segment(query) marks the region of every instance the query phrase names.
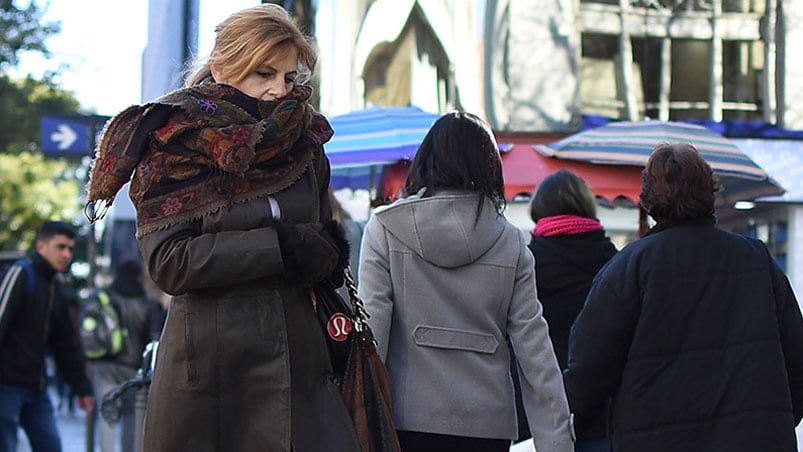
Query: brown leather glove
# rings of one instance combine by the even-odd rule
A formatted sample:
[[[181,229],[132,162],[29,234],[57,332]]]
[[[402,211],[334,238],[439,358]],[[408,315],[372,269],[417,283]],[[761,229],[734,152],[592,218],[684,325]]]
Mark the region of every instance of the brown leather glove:
[[[292,282],[309,286],[339,272],[340,274],[348,261],[348,243],[341,227],[336,222],[332,221],[324,224],[318,223],[303,223],[297,224],[279,223],[274,226],[277,232],[280,248],[285,269],[285,278]],[[342,251],[345,242],[345,252]]]

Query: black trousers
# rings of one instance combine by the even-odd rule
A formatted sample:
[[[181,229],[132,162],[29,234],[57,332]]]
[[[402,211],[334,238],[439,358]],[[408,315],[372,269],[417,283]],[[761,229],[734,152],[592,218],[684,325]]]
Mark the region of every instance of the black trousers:
[[[409,431],[399,431],[397,432],[402,452],[508,452],[512,441],[505,439],[498,439],[476,438]]]

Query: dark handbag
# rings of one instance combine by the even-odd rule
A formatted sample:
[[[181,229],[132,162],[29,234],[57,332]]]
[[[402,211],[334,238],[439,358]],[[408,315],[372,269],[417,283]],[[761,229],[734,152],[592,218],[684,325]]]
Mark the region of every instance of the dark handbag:
[[[348,359],[350,344],[349,340],[353,332],[353,323],[354,312],[349,303],[343,299],[332,281],[326,279],[313,286],[314,303],[317,315],[323,329],[336,382],[340,385],[343,379]]]
[[[352,326],[347,341],[348,351],[342,376],[341,393],[345,404],[352,418],[362,452],[399,452],[400,448],[394,424],[391,403],[390,378],[387,370],[377,353],[375,340],[367,321],[369,317],[362,302],[357,293],[357,288],[349,268],[343,270],[351,304],[339,312],[349,312]],[[337,358],[333,356],[333,368],[336,360],[341,358],[339,354]],[[342,300],[335,290],[333,295]]]

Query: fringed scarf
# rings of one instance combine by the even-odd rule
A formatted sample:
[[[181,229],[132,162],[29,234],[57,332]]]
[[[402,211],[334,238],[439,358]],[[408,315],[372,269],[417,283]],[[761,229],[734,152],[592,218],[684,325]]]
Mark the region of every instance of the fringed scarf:
[[[538,236],[551,236],[565,234],[575,234],[593,231],[603,230],[601,223],[596,219],[572,215],[557,215],[539,219],[533,231],[533,235]]]
[[[328,121],[307,103],[312,90],[305,86],[296,87],[288,96],[276,101],[255,101],[231,86],[205,82],[195,87],[177,90],[151,103],[126,109],[107,123],[99,141],[90,174],[85,212],[91,222],[103,217],[124,184],[131,180],[130,195],[137,212],[137,237],[170,226],[191,221],[235,203],[275,193],[293,184],[304,172],[315,157],[315,148],[329,140],[333,133]]]

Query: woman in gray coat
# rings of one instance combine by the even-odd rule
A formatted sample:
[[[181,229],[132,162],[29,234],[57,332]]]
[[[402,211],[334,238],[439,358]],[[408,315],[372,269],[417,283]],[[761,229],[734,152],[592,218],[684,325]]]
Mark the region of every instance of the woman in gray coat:
[[[538,452],[573,451],[572,427],[560,371],[536,294],[533,257],[527,249],[524,234],[502,216],[505,201],[500,154],[490,130],[477,116],[467,113],[450,113],[437,120],[423,141],[412,164],[405,187],[410,196],[377,210],[366,225],[361,250],[359,291],[371,316],[369,320],[391,377],[394,418],[403,451],[507,451],[517,431],[514,391],[510,371],[511,356],[504,338],[510,336],[518,360],[525,407]]]
[[[310,297],[310,286],[338,272],[347,260],[342,233],[332,221],[328,199],[329,165],[321,146],[333,135],[329,123],[308,104],[312,89],[298,82],[315,67],[316,53],[282,7],[265,3],[233,14],[218,26],[215,47],[207,64],[188,80],[187,86],[144,106],[131,107],[114,118],[104,132],[93,167],[87,200],[110,202],[134,169],[130,193],[137,211],[137,234],[148,271],[158,286],[173,297],[158,350],[155,371],[148,398],[143,444],[147,452],[171,451],[310,452],[322,450],[352,452],[359,451],[352,423],[333,378],[325,340]]]

